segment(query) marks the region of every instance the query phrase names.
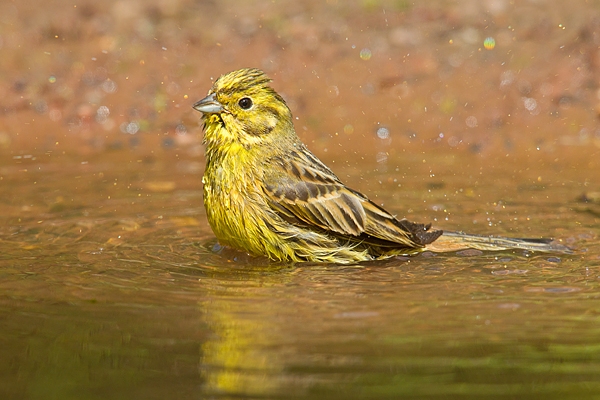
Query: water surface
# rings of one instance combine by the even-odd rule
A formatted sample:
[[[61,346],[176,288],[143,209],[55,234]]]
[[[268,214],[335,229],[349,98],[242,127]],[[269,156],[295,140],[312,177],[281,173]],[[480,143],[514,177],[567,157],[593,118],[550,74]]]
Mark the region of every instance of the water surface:
[[[201,202],[200,174],[194,160],[101,162],[102,157],[85,163],[66,157],[54,163],[30,163],[25,174],[22,158],[3,166],[5,193],[1,237],[0,312],[2,316],[2,391],[6,398],[228,398],[232,397],[319,398],[395,398],[400,394],[431,398],[511,398],[531,395],[558,398],[579,398],[597,393],[600,368],[599,290],[600,266],[596,218],[587,207],[596,207],[565,196],[563,186],[534,186],[517,180],[501,188],[482,182],[465,195],[464,176],[444,177],[444,186],[431,189],[417,175],[404,177],[403,186],[376,191],[378,200],[405,213],[407,204],[414,204],[410,217],[481,233],[495,232],[510,235],[552,235],[577,249],[574,254],[533,254],[521,252],[431,254],[349,266],[276,264],[219,247],[208,228]],[[364,162],[363,180],[374,182],[381,175],[377,162]],[[486,176],[495,183],[515,168],[511,165]],[[132,158],[124,150],[106,157],[111,160]],[[431,155],[431,165],[440,165],[448,155]],[[339,175],[353,174],[353,168],[340,168]],[[403,159],[389,160],[405,171]],[[383,176],[397,176],[394,168]]]

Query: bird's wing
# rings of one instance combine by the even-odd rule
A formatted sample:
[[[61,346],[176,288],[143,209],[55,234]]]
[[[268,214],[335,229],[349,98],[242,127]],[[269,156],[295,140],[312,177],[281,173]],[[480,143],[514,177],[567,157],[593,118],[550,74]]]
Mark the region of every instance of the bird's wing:
[[[285,157],[278,157],[268,160],[269,168],[265,169],[264,190],[268,197],[270,206],[283,218],[291,223],[304,226],[311,226],[334,233],[357,238],[370,239],[386,242],[390,245],[398,244],[413,247],[417,247],[435,240],[441,232],[428,230],[426,226],[397,219],[382,208],[370,201],[362,194],[347,187],[319,160],[306,149],[292,152]]]

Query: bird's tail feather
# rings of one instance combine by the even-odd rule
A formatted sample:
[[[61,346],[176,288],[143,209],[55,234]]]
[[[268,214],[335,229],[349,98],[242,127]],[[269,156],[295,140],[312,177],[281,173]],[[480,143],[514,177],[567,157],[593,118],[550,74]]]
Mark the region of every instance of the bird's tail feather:
[[[432,243],[426,245],[425,249],[435,252],[448,252],[469,249],[476,249],[486,251],[494,251],[512,249],[519,249],[540,252],[572,253],[571,249],[550,239],[509,238],[467,234],[462,232],[444,231],[442,235]]]

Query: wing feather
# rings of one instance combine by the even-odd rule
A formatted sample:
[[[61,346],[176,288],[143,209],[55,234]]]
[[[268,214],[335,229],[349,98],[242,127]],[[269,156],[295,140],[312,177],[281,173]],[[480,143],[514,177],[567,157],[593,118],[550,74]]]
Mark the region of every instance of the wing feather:
[[[383,246],[402,246],[419,247],[436,239],[443,232],[439,231],[430,231],[428,226],[397,219],[392,215],[369,200],[366,196],[345,186],[332,171],[305,148],[290,153],[288,157],[268,160],[269,168],[265,168],[264,190],[268,197],[270,206],[285,220],[296,225],[311,226],[356,240],[365,241],[374,241]]]

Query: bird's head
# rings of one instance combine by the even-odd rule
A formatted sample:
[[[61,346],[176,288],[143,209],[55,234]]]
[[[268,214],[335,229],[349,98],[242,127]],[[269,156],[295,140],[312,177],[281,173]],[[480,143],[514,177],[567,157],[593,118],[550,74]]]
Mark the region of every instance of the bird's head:
[[[282,97],[269,86],[270,79],[261,70],[252,68],[237,70],[221,76],[215,82],[206,97],[194,104],[193,108],[203,113],[203,118],[205,122],[205,142],[219,144],[236,142],[246,147],[260,143],[271,142],[269,136],[280,136],[294,132],[292,122],[291,112]]]

